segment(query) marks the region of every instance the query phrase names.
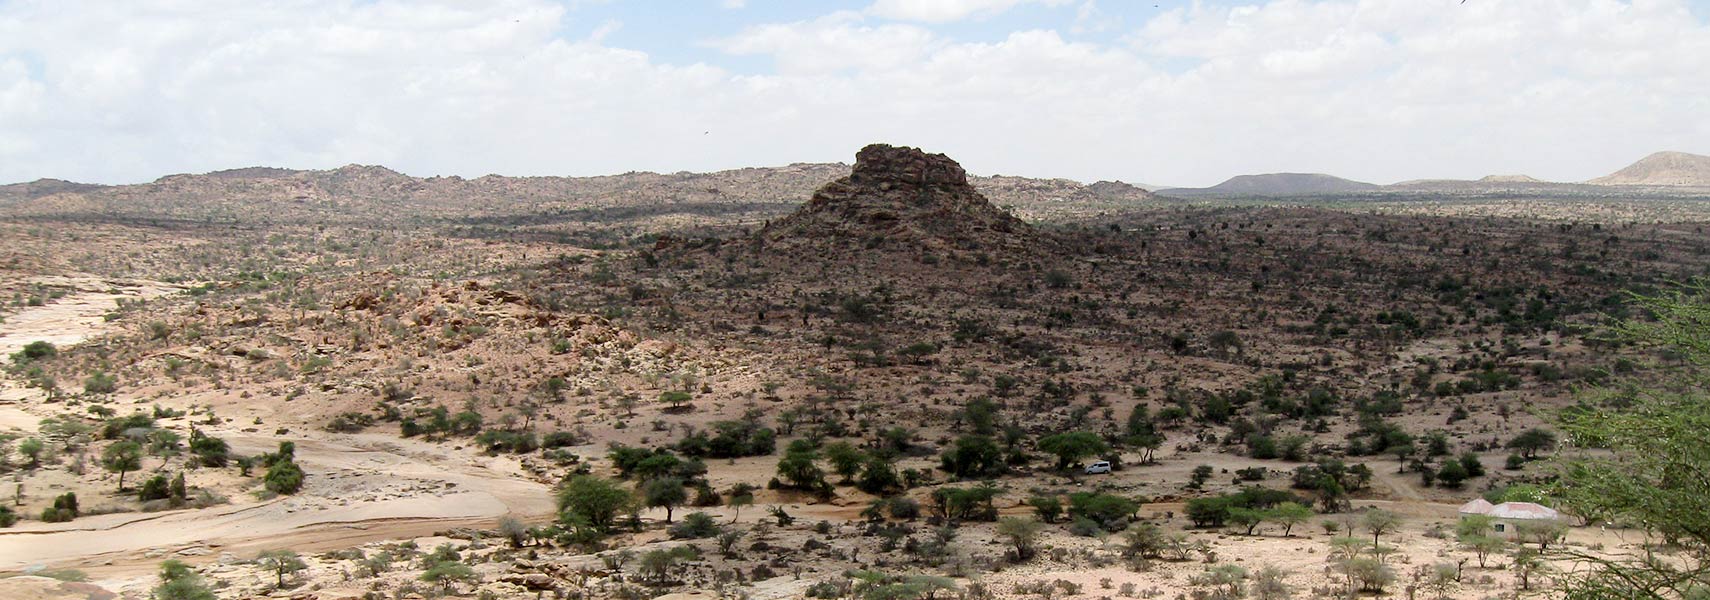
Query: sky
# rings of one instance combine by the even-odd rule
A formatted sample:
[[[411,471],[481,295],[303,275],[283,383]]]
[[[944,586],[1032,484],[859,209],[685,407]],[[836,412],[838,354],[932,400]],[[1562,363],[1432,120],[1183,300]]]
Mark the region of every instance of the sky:
[[[150,181],[162,175],[243,167],[330,168],[377,163],[413,175],[592,175],[640,171],[703,171],[804,162],[848,162],[865,143],[884,142],[946,153],[974,173],[1202,187],[1245,173],[1322,172],[1375,183],[1513,173],[1567,182],[1599,177],[1660,149],[1710,154],[1710,0],[799,0],[0,0],[0,183],[51,177],[107,184]]]

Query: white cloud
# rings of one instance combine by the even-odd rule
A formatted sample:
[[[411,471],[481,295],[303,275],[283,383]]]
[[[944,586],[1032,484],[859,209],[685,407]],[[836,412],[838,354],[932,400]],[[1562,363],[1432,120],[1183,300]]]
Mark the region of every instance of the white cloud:
[[[1049,5],[1065,5],[1070,0],[876,0],[865,12],[869,14],[888,19],[933,23],[945,23],[963,20],[972,17],[989,17],[1009,10],[1017,5],[1028,2],[1037,2]]]
[[[922,58],[939,43],[928,29],[912,25],[890,24],[874,26],[861,23],[861,15],[851,12],[838,12],[811,21],[750,27],[730,38],[714,42],[714,46],[728,53],[739,55],[772,55],[781,74],[789,75],[819,75],[852,68],[875,70],[901,67]]]
[[[1100,33],[1115,30],[1121,26],[1121,18],[1108,15],[1098,7],[1096,0],[1086,0],[1077,6],[1075,19],[1072,31],[1077,34],[1086,33]]]
[[[746,0],[721,0],[720,5],[723,9],[734,10],[741,9],[746,7]]]
[[[140,1],[110,3],[35,1],[0,4],[0,182],[56,177],[107,182],[145,180],[167,173],[257,165],[329,167],[351,162],[380,163],[414,174],[594,174],[644,169],[666,171],[841,160],[869,141],[905,143],[952,154],[975,172],[1207,185],[1241,172],[1311,170],[1376,181],[1514,172],[1555,179],[1589,179],[1660,148],[1710,153],[1710,29],[1678,0],[1513,0],[1459,3],[1334,0],[1278,0],[1242,7],[1193,5],[1141,23],[1118,45],[1095,44],[1049,29],[1017,31],[984,43],[957,42],[923,25],[882,21],[851,11],[798,22],[753,26],[710,45],[706,52],[771,58],[775,72],[743,75],[705,64],[665,65],[642,51],[613,47],[605,36],[563,39],[578,13],[550,0],[495,0],[487,3],[332,0],[285,3]]]

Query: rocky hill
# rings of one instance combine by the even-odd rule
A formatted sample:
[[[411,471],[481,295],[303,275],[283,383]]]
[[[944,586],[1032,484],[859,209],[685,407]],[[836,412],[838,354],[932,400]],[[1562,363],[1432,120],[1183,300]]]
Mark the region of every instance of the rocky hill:
[[[796,248],[802,246],[906,247],[934,251],[973,250],[994,246],[1014,248],[1032,242],[1032,229],[1017,217],[995,206],[970,184],[963,167],[943,154],[928,154],[916,148],[874,144],[860,150],[850,174],[818,188],[807,203],[786,218],[771,223],[755,235],[753,240],[771,247]]]
[[[1665,151],[1652,154],[1627,167],[1606,176],[1593,179],[1587,183],[1601,185],[1677,186],[1696,187],[1710,187],[1710,156]]]

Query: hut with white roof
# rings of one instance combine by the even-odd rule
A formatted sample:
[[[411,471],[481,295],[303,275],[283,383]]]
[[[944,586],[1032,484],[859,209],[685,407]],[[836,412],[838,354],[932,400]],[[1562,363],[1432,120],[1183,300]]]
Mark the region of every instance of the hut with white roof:
[[[1494,532],[1506,536],[1512,536],[1519,524],[1529,522],[1553,522],[1561,520],[1559,511],[1532,502],[1506,502],[1494,505],[1482,498],[1464,504],[1457,510],[1462,517],[1469,515],[1483,515],[1492,517]]]

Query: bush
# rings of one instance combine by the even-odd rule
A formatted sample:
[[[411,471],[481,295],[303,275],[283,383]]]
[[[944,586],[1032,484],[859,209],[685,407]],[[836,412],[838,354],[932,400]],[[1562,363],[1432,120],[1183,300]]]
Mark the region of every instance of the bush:
[[[716,522],[713,517],[703,512],[695,512],[684,516],[683,520],[669,528],[669,536],[674,539],[696,539],[712,537],[718,535],[722,529]]]
[[[825,481],[823,470],[815,464],[819,453],[807,448],[792,448],[777,464],[776,472],[788,486],[796,489],[810,491],[828,496],[832,490],[831,485]]]
[[[165,475],[161,474],[148,479],[139,487],[138,496],[140,501],[147,502],[153,500],[165,499],[169,497],[169,480]]]
[[[1287,503],[1308,504],[1289,492],[1254,486],[1245,488],[1239,493],[1212,497],[1191,499],[1186,506],[1186,513],[1195,526],[1204,527],[1221,527],[1231,517],[1231,511],[1235,509],[1254,510],[1268,509]]]
[[[933,491],[933,498],[936,504],[935,509],[940,517],[952,521],[996,521],[997,511],[992,500],[1002,492],[998,488],[987,485],[980,485],[970,488],[941,487]]]
[[[754,421],[717,421],[710,425],[712,435],[698,431],[691,433],[678,443],[677,450],[687,456],[701,456],[713,458],[732,458],[769,455],[775,451],[776,435],[772,429],[760,426]]]
[[[356,412],[343,412],[331,419],[326,427],[327,431],[338,433],[358,433],[374,423],[374,417],[368,414]]]
[[[1453,489],[1458,489],[1469,476],[1468,472],[1461,462],[1457,460],[1447,460],[1443,465],[1436,475],[1437,480],[1445,487]]]
[[[912,499],[906,498],[893,498],[888,503],[889,513],[892,518],[902,520],[913,520],[919,517],[920,510],[920,506],[918,502]]]
[[[988,478],[1000,476],[1007,468],[1000,448],[990,437],[978,435],[968,435],[960,438],[940,456],[940,469],[962,478]]]
[[[1053,523],[1063,514],[1063,505],[1057,496],[1036,496],[1027,500],[1027,504],[1033,507],[1036,513],[1044,523]]]
[[[305,473],[290,459],[276,460],[268,469],[264,477],[264,482],[266,489],[274,493],[287,495],[295,493],[301,489]]]
[[[857,484],[857,488],[866,493],[877,495],[883,495],[900,490],[903,486],[903,482],[896,471],[889,462],[878,456],[871,456],[867,460]]]
[[[708,484],[702,481],[696,488],[695,496],[691,503],[694,507],[716,507],[722,504],[723,500],[719,493]]]
[[[1218,497],[1196,498],[1188,501],[1185,508],[1186,514],[1196,527],[1221,527],[1230,516],[1230,511],[1233,507],[1229,496],[1216,496]]]
[[[1083,537],[1094,537],[1105,530],[1098,522],[1085,518],[1077,518],[1071,522],[1068,528],[1071,534]]]
[[[19,519],[17,513],[9,505],[0,505],[0,528],[8,528],[14,525]]]
[[[223,467],[227,465],[229,460],[229,446],[224,440],[203,434],[193,429],[189,445],[190,452],[196,457],[196,461],[199,465],[209,467]]]
[[[517,432],[501,430],[486,430],[476,436],[475,441],[486,448],[487,452],[494,454],[505,452],[519,454],[531,452],[539,447],[534,432]]]
[[[1086,519],[1091,520],[1107,531],[1118,531],[1127,527],[1128,517],[1139,510],[1139,504],[1131,499],[1104,493],[1080,492],[1069,495],[1070,506],[1067,511],[1070,517],[1077,520]]]
[[[154,418],[148,414],[139,411],[125,417],[119,417],[106,420],[102,426],[101,435],[102,439],[117,439],[125,435],[126,431],[134,429],[152,429],[156,426]]]
[[[80,516],[79,502],[74,492],[68,492],[55,498],[52,506],[56,509],[67,511],[73,517]]]
[[[580,445],[582,439],[572,432],[556,431],[546,435],[540,442],[540,447],[548,449]]]
[[[619,477],[626,478],[639,473],[644,478],[670,474],[681,461],[669,450],[630,447],[613,443],[607,455],[619,473]]]
[[[1486,473],[1484,465],[1477,454],[1472,452],[1466,452],[1460,456],[1459,461],[1464,470],[1466,471],[1468,478],[1475,478],[1484,476]]]
[[[84,388],[86,392],[94,394],[110,394],[116,391],[117,387],[117,379],[103,372],[97,371],[84,381]]]

